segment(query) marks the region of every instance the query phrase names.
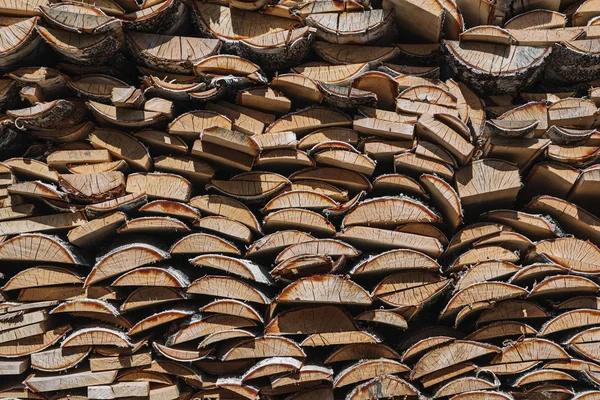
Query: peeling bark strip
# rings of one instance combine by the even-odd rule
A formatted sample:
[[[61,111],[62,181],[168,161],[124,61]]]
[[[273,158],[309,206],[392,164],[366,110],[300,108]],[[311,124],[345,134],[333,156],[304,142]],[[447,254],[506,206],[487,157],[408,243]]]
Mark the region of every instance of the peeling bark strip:
[[[600,132],[600,0],[441,0],[0,0],[0,216],[0,398],[63,399],[127,399],[370,400],[387,398],[457,400],[600,400]]]

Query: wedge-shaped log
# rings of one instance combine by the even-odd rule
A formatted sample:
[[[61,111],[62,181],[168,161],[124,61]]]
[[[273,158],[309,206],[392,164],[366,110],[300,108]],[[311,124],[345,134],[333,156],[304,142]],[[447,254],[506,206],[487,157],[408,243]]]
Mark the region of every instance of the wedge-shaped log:
[[[473,284],[488,281],[498,280],[509,277],[519,271],[521,271],[521,268],[511,262],[491,260],[493,261],[483,261],[479,262],[465,272],[460,278],[456,285],[456,290],[460,291]]]
[[[501,349],[495,346],[471,341],[457,340],[443,346],[430,351],[420,358],[414,367],[410,375],[411,379],[418,379],[448,367],[450,365],[456,365],[463,362],[476,359],[480,357],[496,353],[500,353]]]
[[[441,211],[445,221],[449,224],[451,229],[455,231],[462,225],[463,219],[463,212],[460,199],[453,187],[442,179],[434,175],[425,174],[420,177],[421,184],[428,192],[433,202]]]
[[[179,270],[171,267],[164,268],[160,267],[141,267],[125,273],[116,279],[110,286],[154,286],[169,287],[184,288],[189,286],[189,280],[185,274]]]
[[[383,229],[360,226],[352,226],[337,234],[336,237],[350,243],[369,248],[382,249],[390,249],[405,248],[421,252],[433,258],[439,257],[443,252],[443,247],[437,239],[417,234],[392,231]]]
[[[94,132],[90,134],[89,139],[94,148],[101,149],[106,149],[115,158],[124,160],[133,168],[137,170],[149,171],[151,169],[152,161],[148,151],[144,145],[138,140],[132,136],[118,130],[98,128]]]
[[[232,346],[228,349],[224,349],[224,354],[220,357],[222,361],[230,361],[251,358],[284,357],[304,358],[306,355],[302,349],[293,341],[286,338],[274,336],[263,336],[263,337],[245,340]]]
[[[75,331],[63,340],[61,347],[85,346],[92,345],[96,345],[115,346],[123,348],[132,348],[133,345],[126,334],[113,328],[105,327],[92,327],[88,328],[83,328]]]
[[[180,136],[186,140],[199,138],[200,134],[207,128],[214,127],[219,127],[227,129],[233,129],[232,121],[228,118],[216,112],[207,110],[201,111],[194,111],[182,114],[171,122],[169,126],[169,133],[175,135]]]
[[[597,233],[600,229],[600,220],[595,216],[574,204],[557,197],[543,195],[535,198],[527,205],[527,211],[546,214],[554,218],[562,227],[575,234],[582,239],[589,239],[596,245],[600,244],[600,235]]]
[[[208,313],[223,314],[237,316],[262,323],[263,319],[258,312],[249,305],[238,300],[226,299],[222,299],[220,300],[216,300],[202,307],[200,311]]]
[[[137,267],[163,260],[169,258],[169,254],[165,251],[157,247],[150,244],[140,242],[117,247],[113,249],[99,258],[94,267],[86,279],[85,285],[88,286],[100,281],[123,273],[134,269]]]
[[[313,106],[286,115],[277,120],[266,129],[265,133],[273,133],[285,131],[291,131],[297,134],[305,134],[318,129],[330,127],[348,127],[352,125],[352,119],[344,113],[328,108],[317,106]]]
[[[74,228],[68,232],[68,238],[69,242],[79,247],[92,247],[96,245],[101,241],[107,238],[112,234],[116,232],[117,228],[123,224],[126,220],[126,215],[121,212],[117,212],[95,219]]]
[[[191,264],[197,267],[202,267],[219,270],[228,273],[250,280],[260,283],[269,285],[272,284],[271,280],[265,270],[260,266],[250,261],[238,259],[224,255],[210,254],[201,255],[190,260]]]
[[[354,171],[333,167],[319,167],[315,168],[310,168],[296,172],[290,175],[290,181],[295,182],[305,180],[315,180],[344,188],[354,193],[362,191],[366,191],[369,192],[372,188],[370,181],[364,175]]]
[[[57,348],[38,352],[31,355],[31,367],[37,370],[49,372],[56,372],[66,370],[74,367],[87,358],[91,350],[91,346],[82,346],[80,347]]]
[[[563,266],[573,271],[581,273],[595,273],[597,264],[595,260],[599,253],[598,248],[589,242],[574,238],[561,238],[552,240],[545,240],[537,243],[532,253]]]
[[[141,287],[134,290],[121,305],[119,309],[123,312],[126,312],[160,304],[185,300],[186,300],[190,297],[174,288],[162,287]]]
[[[150,395],[150,386],[149,382],[120,382],[115,384],[107,385],[89,386],[87,395],[89,399],[114,399],[130,397],[142,397]]]
[[[239,174],[227,181],[221,180],[213,180],[207,185],[207,189],[213,189],[219,192],[242,200],[251,201],[260,201],[271,197],[286,187],[290,185],[290,181],[282,175],[272,173],[255,171]]]
[[[325,305],[323,306],[307,306],[299,307],[279,313],[275,317],[265,328],[265,334],[272,335],[291,335],[302,334],[306,335],[311,334],[333,332],[350,332],[358,330],[358,328],[348,313],[340,307]]]
[[[97,119],[111,125],[129,129],[148,127],[154,126],[166,120],[166,117],[161,112],[121,108],[96,102],[91,100],[86,103],[88,108],[94,115]]]
[[[388,3],[393,9],[395,16],[396,25],[400,27],[401,31],[409,35],[413,35],[428,43],[438,43],[441,37],[444,20],[444,10],[443,3],[431,0],[421,3],[409,0],[393,0]]]
[[[255,288],[240,280],[231,277],[215,276],[208,275],[194,281],[188,288],[186,292],[190,294],[198,294],[235,299],[261,304],[269,304],[270,300],[267,296]]]
[[[191,231],[185,223],[175,218],[167,217],[140,217],[125,222],[117,231],[120,234],[132,233],[147,234],[168,234],[187,233]]]
[[[421,117],[416,127],[416,134],[443,147],[451,153],[461,165],[467,163],[473,155],[474,147],[458,132],[442,118],[438,114],[433,116],[426,114]],[[453,118],[452,116],[447,118]]]
[[[358,344],[351,344],[343,346],[332,353],[324,362],[325,364],[329,364],[346,361],[354,361],[366,359],[375,359],[386,358],[394,360],[400,359],[400,356],[396,352],[386,345],[377,343],[362,343]]]
[[[321,237],[333,236],[336,232],[335,226],[329,222],[326,218],[313,211],[301,209],[285,209],[270,213],[265,218],[263,222],[263,227],[270,231],[284,229],[297,229],[302,231],[306,231],[316,236],[323,236]]]
[[[512,204],[516,196],[522,185],[517,166],[513,164],[498,160],[483,159],[473,162],[457,171],[455,178],[457,191],[460,197],[463,206],[480,208],[498,204]]]
[[[69,195],[73,199],[77,201],[90,202],[96,203],[112,199],[123,194],[125,187],[125,178],[122,172],[118,171],[112,171],[108,172],[87,174],[65,174],[60,176],[59,181],[60,185]]]
[[[203,317],[201,319],[195,318],[185,324],[176,332],[172,335],[168,337],[165,343],[168,346],[178,345],[195,339],[202,338],[219,331],[231,329],[246,328],[251,328],[256,326],[256,322],[242,317],[229,315],[222,315],[216,314]]]
[[[148,197],[144,192],[138,192],[136,193],[128,194],[124,196],[114,199],[99,203],[85,206],[85,211],[87,215],[93,218],[96,218],[103,214],[115,212],[125,212],[134,210],[147,203]]]
[[[450,281],[444,278],[437,273],[428,271],[411,271],[409,270],[393,274],[386,277],[377,285],[373,291],[373,296],[383,301],[388,304],[398,307],[408,307],[412,306],[419,307],[424,305],[432,300],[442,294],[445,288],[449,287]]]
[[[440,318],[447,318],[459,312],[461,308],[478,302],[489,301],[497,301],[519,297],[524,297],[528,294],[527,290],[514,285],[500,282],[479,282],[471,285],[456,293],[449,301],[440,314]]]
[[[127,334],[130,336],[138,334],[170,322],[185,318],[193,315],[193,311],[183,308],[174,308],[161,311],[144,318],[131,327]]]
[[[10,235],[26,233],[41,232],[45,232],[68,229],[83,225],[87,222],[87,218],[83,212],[77,212],[69,214],[57,214],[26,218],[16,220],[0,222],[0,234],[5,235]]]
[[[7,187],[7,194],[12,195],[20,195],[26,197],[37,199],[46,199],[64,201],[68,201],[66,193],[57,190],[56,187],[50,184],[46,184],[39,181],[28,181],[30,182],[16,183]]]

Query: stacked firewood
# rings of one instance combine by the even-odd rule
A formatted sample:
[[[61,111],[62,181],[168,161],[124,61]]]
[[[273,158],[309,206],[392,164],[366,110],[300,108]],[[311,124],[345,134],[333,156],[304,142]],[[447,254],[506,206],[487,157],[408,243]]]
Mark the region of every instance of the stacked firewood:
[[[477,400],[542,399],[600,400],[600,132],[600,1],[377,0],[0,0],[0,229],[0,398],[53,399],[223,399],[354,400],[383,398]]]

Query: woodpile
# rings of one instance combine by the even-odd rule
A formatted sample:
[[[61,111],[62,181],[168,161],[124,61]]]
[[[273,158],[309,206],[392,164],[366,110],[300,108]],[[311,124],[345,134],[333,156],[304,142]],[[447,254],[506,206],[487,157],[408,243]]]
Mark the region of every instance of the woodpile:
[[[600,111],[600,1],[387,0],[0,0],[0,398],[10,399],[291,400],[433,399],[474,400],[600,400]]]

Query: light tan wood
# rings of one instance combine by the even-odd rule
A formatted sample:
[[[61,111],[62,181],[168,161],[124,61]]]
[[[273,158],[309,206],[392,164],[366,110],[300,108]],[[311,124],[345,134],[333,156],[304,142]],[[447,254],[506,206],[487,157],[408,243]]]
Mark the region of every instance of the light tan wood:
[[[31,355],[31,366],[38,370],[50,372],[62,371],[73,367],[80,363],[87,357],[91,350],[91,346],[80,346],[82,347],[59,348],[37,352]]]
[[[37,377],[34,375],[27,378],[24,383],[33,391],[37,393],[42,392],[48,392],[83,387],[87,387],[93,385],[111,384],[117,376],[117,371],[111,371],[92,373],[89,371],[84,371],[62,375],[41,377]]]
[[[100,242],[116,232],[117,228],[125,222],[127,218],[125,214],[121,212],[117,212],[98,218],[94,219],[86,223],[72,229],[68,233],[68,241],[79,247],[91,247],[95,246]]]
[[[191,183],[182,177],[174,174],[166,173],[137,173],[135,174],[130,174],[127,179],[127,185],[125,190],[129,193],[135,193],[144,192],[149,198],[173,200],[186,202],[190,199],[191,193]]]
[[[131,397],[144,397],[149,395],[150,390],[150,386],[148,382],[121,382],[103,386],[88,386],[88,399],[113,399]]]
[[[151,159],[146,148],[137,140],[132,136],[120,131],[110,129],[98,128],[90,135],[89,139],[94,148],[106,150],[115,158],[124,160],[134,168],[146,171],[150,170],[151,166]]]

